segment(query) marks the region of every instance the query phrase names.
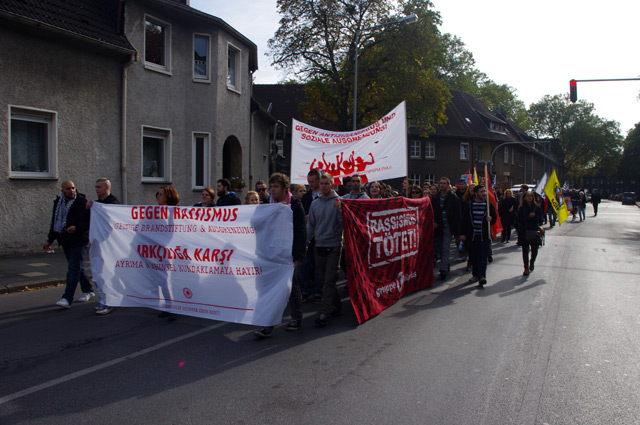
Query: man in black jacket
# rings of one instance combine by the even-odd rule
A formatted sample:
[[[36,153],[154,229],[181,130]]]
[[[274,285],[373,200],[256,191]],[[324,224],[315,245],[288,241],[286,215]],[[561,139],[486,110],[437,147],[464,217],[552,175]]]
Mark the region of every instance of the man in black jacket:
[[[303,297],[303,302],[312,301],[316,304],[322,304],[322,294],[323,284],[317,272],[315,260],[315,239],[308,244],[308,251],[312,255],[307,255],[300,273],[300,281]],[[309,188],[302,197],[302,203],[307,217],[312,203],[320,194],[320,170],[316,169],[311,169],[307,175],[307,180]]]
[[[228,180],[224,178],[217,181],[217,189],[218,199],[216,202],[216,206],[227,206],[240,205],[242,201],[236,196],[234,192],[230,192],[231,183]]]
[[[84,195],[77,193],[74,183],[66,179],[62,184],[62,196],[57,197],[53,205],[52,219],[47,241],[43,246],[43,250],[47,251],[56,239],[63,250],[68,263],[68,268],[64,296],[55,304],[63,308],[70,308],[78,282],[79,280],[83,294],[78,300],[82,302],[90,300],[95,295],[83,265],[89,239],[89,232],[90,216],[89,211],[85,206],[87,201]]]
[[[434,237],[437,239],[440,252],[435,254],[440,257],[440,279],[445,281],[450,269],[450,248],[452,237],[456,239],[459,235],[460,223],[460,202],[457,197],[451,190],[450,180],[446,177],[442,177],[438,183],[439,189],[438,195],[432,197],[432,204],[434,211],[435,225]]]
[[[296,331],[300,328],[302,319],[302,295],[299,278],[299,272],[303,263],[306,253],[306,240],[307,236],[304,210],[301,202],[297,197],[292,195],[289,191],[290,182],[289,177],[281,173],[275,173],[270,176],[269,183],[271,198],[271,203],[281,203],[290,204],[293,215],[293,236],[292,255],[294,263],[294,273],[292,281],[292,287],[289,302],[292,320],[288,323],[286,331]],[[273,326],[259,328],[254,332],[257,337],[265,338],[272,335]]]
[[[483,185],[479,185],[473,188],[474,198],[466,203],[463,208],[462,217],[462,233],[460,239],[468,241],[470,259],[472,264],[472,277],[468,282],[477,282],[480,287],[486,285],[486,272],[491,245],[490,225],[495,223],[497,219],[497,215],[495,209],[492,204],[487,202],[487,190]]]

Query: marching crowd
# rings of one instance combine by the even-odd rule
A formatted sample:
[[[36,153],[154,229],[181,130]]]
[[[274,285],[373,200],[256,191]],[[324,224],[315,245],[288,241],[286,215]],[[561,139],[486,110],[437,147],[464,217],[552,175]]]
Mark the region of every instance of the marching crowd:
[[[341,186],[334,186],[334,177],[315,168],[307,174],[307,185],[291,185],[288,175],[273,173],[266,184],[262,179],[245,195],[244,204],[284,203],[290,205],[293,213],[293,239],[292,254],[294,265],[292,289],[289,300],[291,318],[285,329],[289,331],[298,330],[302,323],[302,302],[312,302],[319,305],[316,326],[327,326],[331,317],[340,313],[342,304],[336,287],[340,270],[346,268],[343,254],[341,199],[378,199],[399,196],[410,198],[430,197],[433,210],[434,242],[434,262],[438,264],[439,278],[447,280],[451,265],[451,244],[455,243],[461,260],[468,259],[466,270],[471,272],[470,282],[483,286],[487,283],[487,266],[492,260],[492,227],[500,217],[502,225],[501,243],[507,244],[511,241],[512,227],[517,231],[517,245],[521,246],[524,269],[523,275],[529,275],[534,269],[539,247],[543,244],[543,224],[555,225],[556,214],[547,201],[523,184],[517,194],[510,189],[504,191],[485,187],[483,178],[476,186],[461,178],[454,187],[446,176],[433,184],[414,185],[409,179],[404,179],[401,190],[397,191],[383,182],[369,182],[364,189],[361,176],[355,175],[344,178]],[[65,292],[56,305],[63,308],[70,308],[79,282],[83,294],[76,301],[87,302],[96,295],[83,265],[89,241],[90,210],[94,202],[78,192],[72,180],[62,182],[62,195],[55,198],[48,237],[42,249],[49,250],[55,240],[62,246],[68,265]],[[201,191],[201,201],[194,206],[202,207],[238,206],[243,203],[232,189],[228,179],[217,180],[216,190],[208,187]],[[95,182],[96,202],[119,205],[119,201],[111,192],[111,184],[108,178],[100,178]],[[584,220],[587,200],[583,191],[567,191],[567,200],[573,203],[572,214]],[[179,205],[180,199],[177,189],[171,186],[162,186],[156,194],[157,205]],[[99,304],[95,314],[106,315],[114,310],[106,304],[104,294],[98,285]],[[272,335],[273,327],[263,327],[253,333],[263,339]],[[596,216],[600,198],[595,190],[590,199]],[[176,320],[176,314],[161,312],[161,316]],[[487,200],[491,190],[497,205]]]

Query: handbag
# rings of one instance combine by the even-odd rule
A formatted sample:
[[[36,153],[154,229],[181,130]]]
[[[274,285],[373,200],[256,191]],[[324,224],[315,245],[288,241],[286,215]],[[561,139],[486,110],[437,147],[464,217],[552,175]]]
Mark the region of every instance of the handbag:
[[[540,234],[538,230],[526,230],[526,236],[525,234],[526,241],[527,243],[532,244],[538,244],[539,246],[541,239]]]

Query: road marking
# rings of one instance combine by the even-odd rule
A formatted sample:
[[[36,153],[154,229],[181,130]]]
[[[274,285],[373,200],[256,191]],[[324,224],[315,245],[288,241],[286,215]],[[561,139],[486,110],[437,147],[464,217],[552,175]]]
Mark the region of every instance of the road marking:
[[[19,273],[19,275],[27,277],[35,277],[42,276],[46,275],[46,273],[38,272],[28,272],[26,273]]]
[[[95,372],[135,358],[152,352],[179,342],[196,336],[227,324],[226,322],[221,322],[202,329],[158,344],[128,355],[97,365],[68,375],[28,388],[23,390],[0,398],[0,405],[4,404],[19,398],[69,381]]]

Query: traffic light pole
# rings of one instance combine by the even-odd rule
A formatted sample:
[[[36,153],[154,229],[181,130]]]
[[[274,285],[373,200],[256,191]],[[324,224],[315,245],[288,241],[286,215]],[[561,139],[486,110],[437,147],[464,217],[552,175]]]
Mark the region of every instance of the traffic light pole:
[[[620,79],[586,79],[578,80],[574,79],[570,80],[570,101],[574,104],[577,100],[577,82],[599,82],[622,81],[635,81],[640,80],[640,78],[622,78]]]

